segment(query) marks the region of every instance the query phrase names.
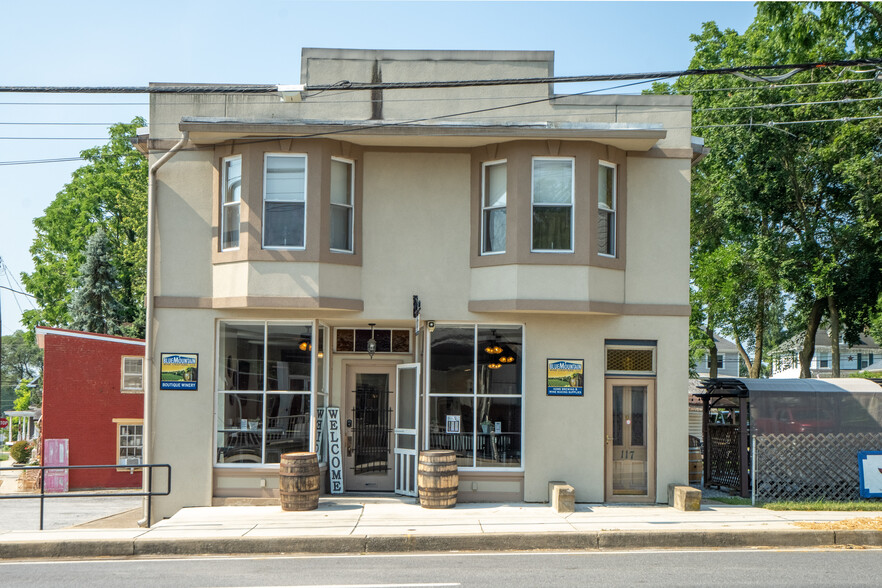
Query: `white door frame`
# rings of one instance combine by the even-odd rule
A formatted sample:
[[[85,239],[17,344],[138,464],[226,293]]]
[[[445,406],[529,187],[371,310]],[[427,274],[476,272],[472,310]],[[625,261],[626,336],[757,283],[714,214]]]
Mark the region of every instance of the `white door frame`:
[[[420,364],[415,362],[410,364],[400,364],[396,366],[396,384],[394,444],[394,476],[396,493],[411,496],[417,496],[417,468],[419,440],[420,374]],[[403,428],[401,404],[405,397],[405,390],[410,393],[410,389],[401,386],[402,374],[406,370],[413,370],[413,427]],[[411,447],[399,447],[399,438],[412,440]]]

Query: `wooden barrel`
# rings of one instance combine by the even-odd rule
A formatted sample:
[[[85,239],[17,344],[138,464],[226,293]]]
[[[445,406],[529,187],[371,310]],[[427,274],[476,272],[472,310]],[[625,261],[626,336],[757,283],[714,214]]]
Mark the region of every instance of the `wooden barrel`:
[[[282,511],[302,511],[313,510],[318,508],[320,481],[318,461],[316,453],[306,452],[282,453],[280,467],[279,489]]]
[[[458,488],[458,471],[455,452],[451,450],[432,450],[419,453],[418,475],[417,480],[420,503],[422,507],[436,509],[453,507],[456,503]]]
[[[689,447],[689,485],[701,484],[703,472],[703,461],[700,447]]]

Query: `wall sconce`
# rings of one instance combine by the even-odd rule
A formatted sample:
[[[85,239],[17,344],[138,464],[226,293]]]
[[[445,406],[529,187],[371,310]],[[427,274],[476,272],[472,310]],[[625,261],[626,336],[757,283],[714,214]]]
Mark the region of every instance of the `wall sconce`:
[[[375,323],[368,323],[371,328],[371,337],[367,344],[367,350],[370,358],[372,359],[377,349],[377,343],[374,337],[374,329]]]
[[[302,351],[307,351],[312,349],[312,344],[307,341],[302,341],[299,345],[299,349]]]

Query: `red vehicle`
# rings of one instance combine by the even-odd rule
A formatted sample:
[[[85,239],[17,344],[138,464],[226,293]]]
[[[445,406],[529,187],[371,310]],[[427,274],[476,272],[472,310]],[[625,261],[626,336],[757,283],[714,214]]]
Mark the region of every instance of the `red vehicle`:
[[[838,427],[833,411],[824,408],[818,409],[807,407],[780,407],[773,410],[773,417],[757,419],[756,425],[758,430],[764,433],[778,433],[782,434],[795,433],[823,433],[835,431]]]

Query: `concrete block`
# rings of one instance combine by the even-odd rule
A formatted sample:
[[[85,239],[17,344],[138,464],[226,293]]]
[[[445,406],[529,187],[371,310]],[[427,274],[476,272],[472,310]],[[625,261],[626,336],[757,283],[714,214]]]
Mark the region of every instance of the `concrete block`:
[[[570,513],[575,512],[575,493],[574,488],[570,485],[560,484],[553,487],[552,494],[552,508],[559,513]]]
[[[548,481],[548,503],[552,503],[553,492],[554,486],[559,485],[567,485],[567,482],[563,481]]]
[[[684,485],[679,485],[675,483],[668,484],[668,504],[673,508],[684,511],[699,511],[701,503],[701,490]]]

